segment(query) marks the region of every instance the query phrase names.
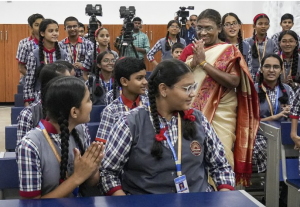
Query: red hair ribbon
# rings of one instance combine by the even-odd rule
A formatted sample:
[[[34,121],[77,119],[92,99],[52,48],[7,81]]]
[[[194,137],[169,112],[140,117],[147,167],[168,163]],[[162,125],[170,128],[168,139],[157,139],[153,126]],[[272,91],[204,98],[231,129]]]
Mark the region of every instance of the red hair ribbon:
[[[183,118],[183,119],[192,121],[193,123],[195,121],[195,117],[196,116],[192,115],[194,110],[191,108],[191,109],[184,111],[184,115],[185,114]]]
[[[44,61],[39,62],[42,64],[44,64]]]
[[[60,184],[64,182],[63,178],[62,180],[61,178],[59,181]]]
[[[257,86],[260,88],[262,88],[262,86],[260,85]]]
[[[97,37],[98,33],[101,28],[98,28],[95,32],[95,37]]]
[[[286,93],[286,90],[284,89],[281,91],[284,93]]]
[[[99,83],[96,83],[97,88],[99,85]]]
[[[165,136],[164,135],[165,131],[166,133],[166,128],[161,128],[160,131],[160,133],[155,135],[156,140],[159,142],[164,141],[162,140],[167,140]]]
[[[255,24],[257,20],[260,16],[264,16],[268,18],[269,19],[267,15],[263,13],[259,13],[261,14],[258,14],[254,17],[253,22]]]

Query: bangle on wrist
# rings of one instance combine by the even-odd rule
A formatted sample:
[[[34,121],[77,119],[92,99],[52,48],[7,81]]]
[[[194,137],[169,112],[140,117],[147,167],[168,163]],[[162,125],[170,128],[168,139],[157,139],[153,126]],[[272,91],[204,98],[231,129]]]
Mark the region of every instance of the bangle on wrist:
[[[209,63],[205,62],[202,67],[204,70],[205,68],[204,67]]]
[[[199,66],[203,66],[206,62],[206,60],[205,60],[199,64],[201,65]]]

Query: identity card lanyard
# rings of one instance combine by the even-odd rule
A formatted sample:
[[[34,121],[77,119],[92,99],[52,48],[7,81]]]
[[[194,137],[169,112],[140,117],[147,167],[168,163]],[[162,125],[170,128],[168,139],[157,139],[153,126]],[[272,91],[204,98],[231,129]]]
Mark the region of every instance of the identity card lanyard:
[[[286,69],[284,65],[284,73],[283,71],[284,80],[286,80],[286,72],[285,74]],[[281,50],[280,56],[283,62],[283,60],[282,51]],[[291,74],[292,68],[290,68],[289,75],[290,77]],[[293,64],[293,61],[292,62]],[[291,65],[292,67],[292,64]]]
[[[177,191],[177,193],[188,193],[189,191],[188,185],[186,180],[186,176],[184,175],[182,175],[181,166],[181,162],[182,144],[182,139],[181,122],[181,118],[179,114],[178,115],[178,159],[175,150],[172,144],[170,139],[167,135],[167,130],[164,134],[167,140],[167,142],[173,154],[174,158],[178,177],[174,179],[175,184]]]
[[[267,102],[268,102],[271,114],[271,116],[275,115],[273,113],[272,105],[270,100],[266,92],[266,89],[264,85],[262,85],[262,89],[263,89],[266,95]],[[278,106],[279,91],[279,89],[280,91],[279,86],[277,86],[277,95],[275,101],[275,114],[277,114]]]
[[[261,59],[265,56],[265,54],[267,43],[268,40],[266,39],[264,43],[264,46],[262,58],[260,55],[260,52],[257,41],[256,41],[255,45],[256,43],[256,47],[258,52],[259,64],[261,63]]]
[[[73,62],[74,64],[77,60],[79,51],[79,44],[77,44],[76,55],[74,58],[75,53],[74,55],[75,50],[73,53],[73,56],[72,53],[71,48],[69,43],[68,45],[69,52],[70,54]]]
[[[122,100],[121,95],[119,97],[120,102],[124,105],[126,111],[129,111],[129,108],[124,104]],[[140,100],[139,105],[140,106],[142,106],[142,102]],[[121,91],[120,90],[120,92],[121,92]]]
[[[59,163],[59,164],[61,163],[61,159],[51,139],[49,135],[41,121],[39,122],[39,126],[43,133],[53,152]],[[77,187],[72,191],[74,192],[72,192],[75,197],[77,197],[79,191],[79,187]]]
[[[110,78],[109,83],[109,89],[108,87],[109,90],[107,91],[110,91],[112,86],[112,78]],[[107,83],[103,80],[102,80],[106,90],[107,87]]]

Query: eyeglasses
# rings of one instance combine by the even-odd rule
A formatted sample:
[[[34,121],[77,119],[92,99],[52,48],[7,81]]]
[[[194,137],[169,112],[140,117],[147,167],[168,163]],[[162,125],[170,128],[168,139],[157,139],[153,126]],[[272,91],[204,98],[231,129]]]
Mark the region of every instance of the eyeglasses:
[[[189,95],[190,95],[193,90],[195,92],[198,86],[198,83],[194,83],[193,85],[190,85],[186,87],[181,86],[183,87],[177,87],[176,85],[173,87],[181,88],[186,90],[186,94]]]
[[[78,25],[71,25],[66,27],[67,30],[71,30],[73,27],[73,29],[77,29],[78,27]]]
[[[115,63],[117,61],[114,59],[110,59],[112,60],[108,59],[103,59],[102,61],[105,63]]]
[[[263,68],[267,70],[271,70],[269,69],[273,68],[273,70],[280,70],[281,68],[281,66],[279,65],[272,65],[274,66],[267,64],[262,66],[264,67]]]
[[[234,22],[232,23],[226,23],[225,22],[224,27],[229,28],[232,26],[235,27],[238,25],[238,22]]]
[[[297,41],[293,40],[281,40],[281,43],[284,44],[289,44],[287,43],[292,44],[293,44]]]
[[[174,28],[179,29],[180,27],[179,26],[171,25],[170,28]]]
[[[203,27],[197,26],[196,28],[196,32],[200,32],[199,33],[203,31],[207,32],[205,33],[213,32],[211,31],[215,28],[211,27]]]

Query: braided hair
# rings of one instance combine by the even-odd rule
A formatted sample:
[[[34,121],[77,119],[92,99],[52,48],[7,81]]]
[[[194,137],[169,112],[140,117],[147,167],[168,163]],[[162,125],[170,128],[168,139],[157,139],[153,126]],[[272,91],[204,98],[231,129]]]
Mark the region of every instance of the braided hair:
[[[226,17],[231,16],[235,18],[239,25],[243,24],[242,23],[238,16],[234,13],[229,12],[231,13],[226,13],[222,18],[222,25],[226,24],[225,23]],[[237,37],[240,52],[243,54],[243,37],[242,39],[241,29],[239,29],[238,35],[238,39]]]
[[[39,55],[40,65],[35,71],[35,78],[38,79],[39,75],[40,72],[42,68],[45,64],[44,59],[45,58],[44,53],[44,38],[41,34],[42,31],[44,34],[49,24],[56,24],[58,28],[59,27],[58,23],[55,20],[51,19],[45,19],[40,23],[39,30],[39,44],[38,42],[39,48]],[[61,55],[60,50],[58,43],[59,42],[55,42],[55,44],[56,60],[61,59]]]
[[[218,39],[222,40],[220,41],[225,41],[225,38],[222,31],[223,29],[221,25],[221,16],[219,12],[213,9],[207,9],[203,11],[202,11],[198,17],[197,18],[197,22],[198,22],[202,19],[208,19],[214,22],[215,22],[215,23],[220,30],[221,28],[221,32],[218,35]]]
[[[262,72],[260,71],[259,79],[258,82],[258,86],[259,90],[258,95],[260,103],[264,103],[264,102],[266,98],[266,94],[264,90],[262,88],[262,84],[264,80],[264,77]],[[288,95],[281,81],[281,77],[279,76],[277,81],[281,91],[282,91],[283,95],[284,96],[279,97],[278,99],[281,104],[287,104],[288,102]],[[265,60],[271,57],[275,58],[279,61],[281,68],[281,72],[283,68],[283,62],[280,57],[276,54],[268,54],[262,59],[261,63],[261,67],[262,69],[265,62]]]
[[[50,120],[56,121],[59,125],[61,133],[60,135],[61,143],[61,152],[60,175],[60,180],[62,181],[66,179],[66,175],[68,163],[69,147],[69,139],[70,135],[69,128],[69,122],[68,122],[71,109],[74,107],[79,108],[84,97],[87,89],[83,81],[75,77],[68,77],[58,77],[52,80],[48,84],[48,88],[45,99],[45,103],[48,115]],[[75,141],[79,147],[82,155],[84,153],[82,144],[79,138],[75,128],[74,128],[71,133],[73,136]]]
[[[105,55],[107,54],[111,54],[115,57],[113,53],[110,51],[105,51],[101,53],[97,56],[96,62],[97,64],[95,68],[95,78],[96,88],[94,92],[95,95],[99,97],[101,97],[105,92],[105,90],[100,83],[100,79],[99,75],[100,77],[101,68],[98,67],[98,64],[102,65],[101,64],[101,62]]]
[[[251,48],[252,52],[252,57],[256,59],[257,57],[258,59],[258,51],[256,45],[256,31],[257,30],[253,29],[253,34],[252,38],[254,42]],[[266,18],[270,21],[268,16],[265,14],[261,13],[261,14],[256,15],[253,20],[253,24],[256,25],[257,21],[262,18]]]
[[[45,103],[45,95],[47,91],[47,85],[49,82],[50,81],[56,77],[60,76],[64,76],[64,75],[68,69],[65,65],[58,63],[51,63],[49,64],[44,66],[41,71],[39,79],[41,83],[41,99],[42,105],[43,119],[47,118],[46,117],[46,108],[44,104],[42,103]]]
[[[191,72],[189,68],[182,62],[178,60],[173,59],[169,59],[159,63],[150,76],[148,82],[149,93],[148,94],[151,112],[151,117],[152,115],[154,129],[156,134],[160,134],[160,123],[158,115],[157,107],[156,102],[156,98],[159,97],[159,84],[164,83],[168,87],[172,88],[177,82],[179,82],[184,75]],[[182,125],[184,130],[183,135],[185,139],[194,139],[195,133],[196,135],[195,123],[188,120],[182,119]],[[160,143],[155,138],[155,140],[152,146],[151,152],[152,156],[157,158],[161,160],[163,151]],[[182,118],[184,113],[180,110],[179,114]]]
[[[166,39],[165,46],[166,51],[172,50],[171,49],[171,44],[170,46],[168,39],[169,41],[169,30],[166,35],[165,41]],[[168,30],[170,26],[174,23],[176,23],[181,30],[181,24],[176,20],[172,20],[167,24],[167,28]],[[176,36],[177,40],[177,42],[180,42],[180,34],[179,32]]]
[[[293,51],[293,60],[291,68],[291,77],[292,75],[293,79],[295,79],[298,69],[298,63],[299,59],[298,50],[298,36],[294,31],[290,30],[285,30],[287,31],[282,31],[279,36],[278,41],[281,42],[281,41],[283,37],[283,36],[287,34],[292,36],[295,40],[296,41],[296,45]],[[282,49],[280,46],[280,51],[282,51]]]

